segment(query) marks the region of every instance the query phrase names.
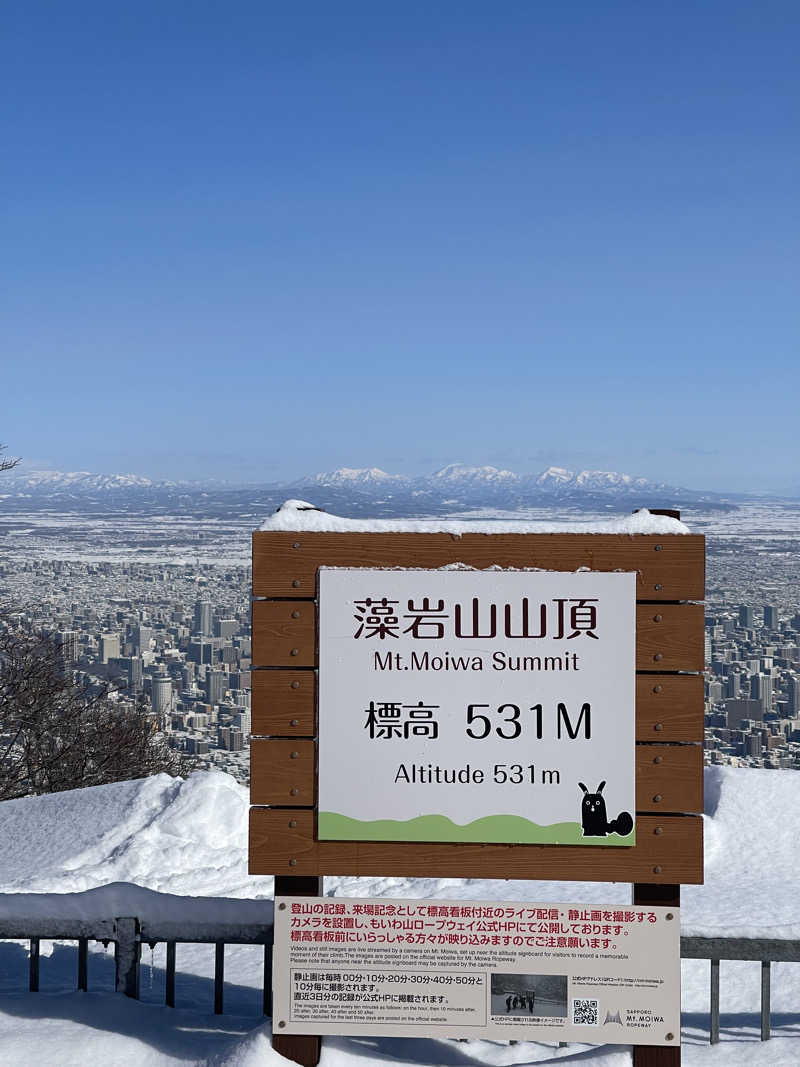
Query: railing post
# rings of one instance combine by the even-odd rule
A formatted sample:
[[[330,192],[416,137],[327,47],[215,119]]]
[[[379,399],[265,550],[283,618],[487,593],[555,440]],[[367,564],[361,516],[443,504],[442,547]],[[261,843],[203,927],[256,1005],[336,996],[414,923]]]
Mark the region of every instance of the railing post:
[[[176,942],[172,940],[167,942],[166,949],[166,970],[165,993],[165,1002],[166,1006],[175,1008],[175,983],[176,961]]]
[[[711,968],[710,997],[710,1044],[715,1044],[719,1043],[720,1020],[720,960],[711,958]]]
[[[40,949],[40,939],[33,936],[30,940],[29,969],[29,992],[39,992],[39,971]]]
[[[139,966],[140,958],[139,921],[134,917],[122,917],[114,919],[115,941],[115,951],[116,991],[134,999],[139,999]]]
[[[86,992],[88,988],[88,937],[80,937],[78,943],[78,990]]]
[[[770,1039],[770,970],[771,965],[770,960],[761,960],[761,1040],[765,1041]]]
[[[214,989],[214,1014],[223,1014],[224,984],[224,941],[218,940],[215,945],[215,966]]]

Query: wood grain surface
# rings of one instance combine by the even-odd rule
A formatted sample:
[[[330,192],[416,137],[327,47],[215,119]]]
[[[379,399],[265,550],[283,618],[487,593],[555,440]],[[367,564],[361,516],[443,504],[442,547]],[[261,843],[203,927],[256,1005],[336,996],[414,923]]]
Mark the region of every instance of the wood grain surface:
[[[704,665],[703,638],[704,614],[702,604],[636,604],[636,669],[648,671],[701,671]],[[312,602],[285,600],[259,600],[252,603],[252,667],[312,667],[316,665],[316,605]],[[562,641],[564,651],[579,651],[583,638]],[[376,640],[372,642],[376,648],[383,648]]]
[[[314,811],[255,807],[250,812],[250,874],[332,875],[572,880],[700,884],[702,880],[702,819],[697,816],[643,816],[637,820],[637,844],[631,847],[514,845],[446,843],[319,842],[314,839]]]
[[[702,766],[702,745],[636,745],[636,807],[638,812],[697,813],[703,809]],[[314,804],[316,776],[315,765],[315,741],[303,741],[251,738],[251,800],[253,804],[306,807]],[[589,789],[594,790],[599,782],[586,782]],[[609,819],[620,813],[608,811]]]
[[[702,742],[704,738],[704,687],[702,674],[638,674],[636,680],[636,741],[685,742]]]
[[[305,807],[314,806],[316,793],[316,746],[313,740],[282,739],[278,740],[251,739],[250,763],[251,767],[250,797],[253,804],[298,806]]]
[[[316,673],[312,670],[281,669],[277,670],[253,670],[251,676],[251,710],[252,716],[251,731],[253,735],[259,735],[313,737],[316,733]]]
[[[636,740],[642,742],[702,742],[704,734],[704,703],[702,674],[639,674],[636,680]],[[252,735],[287,737],[292,736],[312,737],[316,735],[316,674],[313,670],[295,671],[288,669],[254,670],[252,674]]]
[[[386,533],[291,533],[258,531],[253,534],[253,595],[269,597],[314,597],[316,589],[316,571],[319,566],[361,567],[438,567],[459,561],[482,569],[494,565],[505,567],[531,567],[571,571],[583,566],[598,571],[628,570],[637,572],[637,599],[662,601],[703,600],[705,577],[705,543],[702,535],[516,534],[465,534],[459,537],[448,534]]]

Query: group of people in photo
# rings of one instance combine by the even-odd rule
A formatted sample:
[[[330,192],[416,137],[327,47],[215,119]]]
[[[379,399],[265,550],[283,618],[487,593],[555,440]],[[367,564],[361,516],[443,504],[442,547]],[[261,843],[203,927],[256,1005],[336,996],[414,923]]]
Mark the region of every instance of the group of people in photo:
[[[506,998],[506,1009],[507,1013],[518,1010],[527,1008],[529,1014],[533,1014],[535,1001],[535,992],[531,991],[523,994],[509,994]]]

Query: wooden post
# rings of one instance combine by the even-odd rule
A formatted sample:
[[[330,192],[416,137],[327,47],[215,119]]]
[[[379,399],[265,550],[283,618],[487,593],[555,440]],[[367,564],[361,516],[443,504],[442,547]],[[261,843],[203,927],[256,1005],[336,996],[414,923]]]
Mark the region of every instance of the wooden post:
[[[304,1067],[315,1067],[319,1062],[321,1050],[321,1035],[302,1035],[282,1034],[278,1031],[279,1021],[275,1020],[273,1010],[273,1027],[272,1046],[274,1050],[284,1057],[297,1063]],[[274,897],[285,896],[323,896],[323,878],[312,876],[292,876],[276,875],[274,881]]]
[[[680,907],[680,885],[637,883],[633,883],[632,903],[636,906]],[[681,1067],[681,1047],[633,1045],[633,1067]]]
[[[680,907],[680,885],[660,885],[645,883],[633,883],[632,903],[637,906],[651,906]],[[681,1059],[680,1047],[675,1048],[651,1046],[633,1046],[633,1067],[680,1067]],[[654,514],[664,515],[680,520],[680,511],[672,509],[648,509]]]

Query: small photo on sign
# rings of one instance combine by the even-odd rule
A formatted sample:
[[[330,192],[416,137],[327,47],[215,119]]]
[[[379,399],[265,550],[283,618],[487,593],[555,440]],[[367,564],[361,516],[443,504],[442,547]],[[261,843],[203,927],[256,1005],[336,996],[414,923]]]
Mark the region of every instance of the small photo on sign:
[[[549,974],[491,973],[491,1012],[492,1016],[507,1015],[535,1016],[546,1018],[567,1017],[568,975]]]

